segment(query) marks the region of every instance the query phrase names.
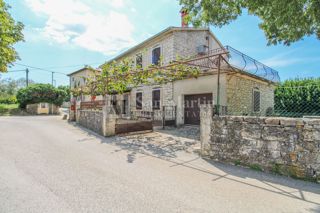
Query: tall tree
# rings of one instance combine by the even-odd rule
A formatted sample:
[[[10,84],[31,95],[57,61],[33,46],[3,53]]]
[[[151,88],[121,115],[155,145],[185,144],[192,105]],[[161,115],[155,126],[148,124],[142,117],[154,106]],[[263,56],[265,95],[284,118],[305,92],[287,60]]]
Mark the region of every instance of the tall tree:
[[[240,17],[244,11],[248,11],[249,14],[257,16],[260,18],[261,22],[259,26],[264,32],[269,44],[276,44],[281,43],[288,45],[301,39],[305,36],[316,35],[320,40],[320,0],[180,0],[180,4],[189,12],[188,20],[192,22],[194,26],[199,26],[207,24],[211,24],[215,26],[221,27]]]
[[[0,0],[0,72],[6,72],[8,68],[8,66],[18,59],[19,57],[16,51],[13,46],[16,43],[23,40],[23,36],[22,32],[23,28],[23,24],[14,20],[9,13],[8,10],[10,7],[2,0]]]

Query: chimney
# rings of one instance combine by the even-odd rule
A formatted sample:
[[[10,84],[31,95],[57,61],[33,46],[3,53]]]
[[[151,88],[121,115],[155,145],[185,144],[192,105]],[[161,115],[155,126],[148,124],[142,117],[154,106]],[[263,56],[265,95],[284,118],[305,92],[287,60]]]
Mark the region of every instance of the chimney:
[[[188,27],[188,21],[187,19],[188,13],[187,9],[183,8],[180,10],[181,18],[181,27]]]

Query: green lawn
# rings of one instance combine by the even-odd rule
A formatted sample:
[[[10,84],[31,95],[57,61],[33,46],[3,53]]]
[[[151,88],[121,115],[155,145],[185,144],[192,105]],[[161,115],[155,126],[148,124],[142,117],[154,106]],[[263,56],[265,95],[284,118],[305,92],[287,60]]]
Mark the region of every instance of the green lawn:
[[[18,104],[0,104],[0,116],[7,116],[18,115],[22,115],[25,113],[19,109]]]

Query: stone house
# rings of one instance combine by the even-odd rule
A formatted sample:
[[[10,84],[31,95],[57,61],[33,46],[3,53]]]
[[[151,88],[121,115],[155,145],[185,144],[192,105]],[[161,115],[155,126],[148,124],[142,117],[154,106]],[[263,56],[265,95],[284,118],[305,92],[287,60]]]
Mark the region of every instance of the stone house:
[[[213,73],[209,75],[204,75],[197,78],[193,78],[180,80],[161,85],[142,85],[131,89],[128,93],[121,95],[114,95],[112,98],[112,103],[118,106],[122,114],[127,115],[148,112],[161,113],[164,107],[175,107],[176,125],[192,124],[197,125],[200,123],[200,109],[199,104],[209,103],[215,105],[217,102],[218,75]],[[226,49],[208,28],[176,27],[170,27],[157,34],[137,45],[117,56],[109,61],[120,61],[127,58],[133,59],[134,63],[145,68],[152,64],[158,64],[161,56],[164,65],[168,64],[176,59],[177,56],[186,58],[208,54],[210,50]],[[266,115],[268,111],[272,111],[274,104],[274,91],[275,83],[269,79],[241,70],[234,72],[224,72],[219,75],[220,95],[219,100],[224,112],[230,114],[251,115],[255,114]],[[75,78],[78,74],[82,72],[87,75],[85,69],[80,72],[70,74],[70,78]],[[239,69],[235,65],[234,69]]]
[[[80,88],[85,86],[86,82],[86,78],[89,78],[93,76],[94,74],[94,72],[92,68],[87,66],[78,70],[68,74],[67,76],[69,76],[69,84],[71,89]],[[78,101],[89,101],[90,99],[90,97],[86,96],[80,96],[82,97],[78,97]],[[99,70],[95,70],[98,72],[99,72]]]

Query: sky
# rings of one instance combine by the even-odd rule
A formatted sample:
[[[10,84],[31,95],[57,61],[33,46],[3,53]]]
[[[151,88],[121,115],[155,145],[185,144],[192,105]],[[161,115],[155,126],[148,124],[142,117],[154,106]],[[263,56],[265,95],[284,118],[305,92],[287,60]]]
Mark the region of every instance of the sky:
[[[51,71],[58,72],[54,74],[54,85],[68,85],[69,81],[68,77],[60,73],[68,74],[81,68],[85,65],[96,67],[111,58],[166,28],[170,26],[180,26],[181,21],[179,12],[180,8],[178,0],[13,0],[5,0],[11,7],[10,12],[15,20],[22,22],[25,26],[24,31],[25,41],[14,45],[21,59],[8,70],[12,71],[25,69],[25,65],[45,69],[43,70],[30,69],[29,78],[40,83],[51,83]],[[244,13],[239,19],[221,28],[209,27],[223,45],[228,45],[271,67],[279,72],[282,81],[287,79],[309,77],[320,77],[320,41],[315,36],[307,37],[289,46],[280,45],[268,46],[263,31],[258,28],[259,18]],[[25,72],[10,72],[5,74],[1,74],[0,78],[12,78],[17,79],[25,76]]]

